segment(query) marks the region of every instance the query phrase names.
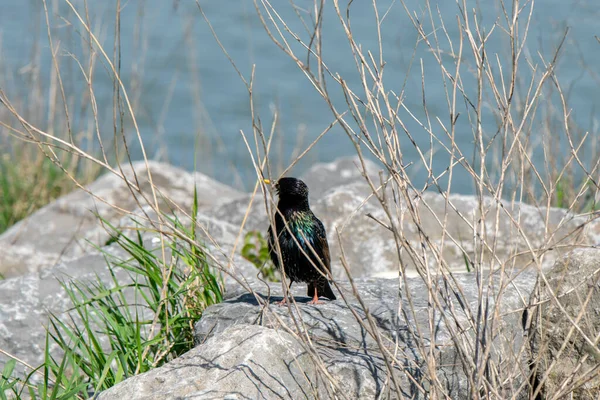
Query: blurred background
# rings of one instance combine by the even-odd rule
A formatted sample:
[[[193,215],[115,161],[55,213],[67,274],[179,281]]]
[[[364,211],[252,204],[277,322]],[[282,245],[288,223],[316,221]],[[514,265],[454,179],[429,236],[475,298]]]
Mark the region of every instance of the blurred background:
[[[200,9],[204,12],[222,44],[247,81],[255,67],[253,86],[257,114],[267,132],[277,115],[271,162],[280,172],[334,121],[331,111],[300,70],[268,37],[252,0],[201,1],[88,1],[75,0],[71,3],[99,39],[109,57],[116,60],[115,37],[120,39],[120,65],[122,80],[128,92],[148,156],[191,170],[195,169],[240,189],[249,189],[257,178],[240,131],[252,137],[252,122],[248,90],[211,33]],[[47,0],[49,32],[43,2],[39,0],[5,1],[0,7],[0,87],[22,115],[41,129],[51,132],[66,128],[56,116],[62,108],[48,37],[51,33],[71,114],[72,131],[93,147],[95,141],[89,138],[96,129],[108,141],[115,136],[113,108],[114,84],[109,67],[98,52],[90,50],[89,37],[71,8],[64,0]],[[381,16],[385,14],[381,29],[386,88],[404,97],[404,125],[424,153],[433,152],[433,170],[440,173],[448,167],[449,155],[438,147],[416,119],[437,121],[449,122],[449,108],[439,67],[429,47],[419,37],[408,13],[428,31],[432,25],[421,12],[425,7],[425,0],[387,1],[376,2]],[[600,45],[597,40],[599,9],[593,1],[543,0],[534,4],[525,50],[527,63],[543,67],[542,59],[550,62],[568,27],[569,31],[555,67],[570,105],[575,128],[597,136],[598,125],[595,111],[600,99],[599,83]],[[332,2],[327,0],[323,13],[322,50],[331,72],[340,74],[351,87],[361,87],[357,68]],[[511,44],[501,28],[504,17],[502,1],[467,1],[486,32],[496,29],[486,49],[504,61],[510,57]],[[291,174],[300,174],[314,163],[356,153],[345,132],[335,125],[295,167]],[[371,1],[353,1],[349,10],[355,39],[379,58],[379,48],[373,6]],[[313,0],[276,5],[281,16],[294,31],[307,33],[301,20],[315,18]],[[437,9],[452,42],[457,40],[460,2],[430,0],[431,9]],[[553,117],[551,104],[538,113],[538,123],[529,126],[533,147],[547,139],[546,132],[562,122]],[[474,143],[473,125],[464,112],[457,122],[456,142],[465,155],[471,155]],[[473,178],[459,169],[455,170],[454,192],[474,193]],[[132,122],[125,114],[123,126],[134,159],[142,158]],[[438,40],[450,67],[458,49],[451,47],[436,21]],[[406,134],[401,139],[405,165],[419,158]],[[482,126],[490,139],[498,131],[493,108]],[[91,117],[93,105],[85,75],[93,75],[93,90],[98,116],[97,128]],[[523,86],[515,101],[528,94],[532,67],[522,69]],[[427,171],[416,162],[408,170],[414,180],[427,180]],[[332,87],[331,95],[336,105],[345,106],[340,88]],[[465,78],[464,87],[473,94],[478,89]],[[7,135],[0,135],[0,145],[6,153]],[[121,7],[120,24],[116,20],[116,7]],[[473,56],[465,57],[466,69]],[[423,93],[426,99],[427,115],[423,106]]]

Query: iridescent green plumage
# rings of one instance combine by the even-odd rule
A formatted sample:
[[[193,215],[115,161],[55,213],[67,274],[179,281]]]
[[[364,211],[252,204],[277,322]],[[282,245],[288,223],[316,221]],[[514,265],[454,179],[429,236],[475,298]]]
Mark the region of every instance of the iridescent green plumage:
[[[314,216],[306,212],[295,212],[290,216],[289,221],[292,231],[302,245],[306,239],[307,240],[312,243],[315,230],[314,222],[313,220]]]

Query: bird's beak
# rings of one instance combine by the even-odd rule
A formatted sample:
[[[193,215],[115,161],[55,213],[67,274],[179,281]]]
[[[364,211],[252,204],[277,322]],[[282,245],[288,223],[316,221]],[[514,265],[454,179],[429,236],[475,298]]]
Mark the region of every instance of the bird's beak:
[[[263,179],[263,182],[266,184],[271,184],[271,180],[269,179]]]

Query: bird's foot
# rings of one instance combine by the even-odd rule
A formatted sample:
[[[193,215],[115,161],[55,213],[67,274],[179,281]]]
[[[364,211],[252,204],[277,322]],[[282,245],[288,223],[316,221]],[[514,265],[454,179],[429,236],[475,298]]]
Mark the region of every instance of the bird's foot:
[[[281,306],[285,306],[288,302],[288,301],[287,297],[284,297],[283,300],[280,301],[275,303],[276,305]]]
[[[306,304],[308,304],[312,305],[323,304],[323,302],[319,301],[319,300],[318,296],[314,295],[316,296]]]

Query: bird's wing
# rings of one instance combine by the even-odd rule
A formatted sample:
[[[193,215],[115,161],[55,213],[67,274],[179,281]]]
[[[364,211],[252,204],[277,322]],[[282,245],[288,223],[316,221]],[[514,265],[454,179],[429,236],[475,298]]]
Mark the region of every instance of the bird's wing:
[[[324,264],[327,271],[331,271],[330,260],[330,252],[325,230],[324,226],[321,221],[317,218],[315,218],[317,222],[317,233],[316,231],[317,240],[315,244],[316,247],[315,250],[322,260]]]

